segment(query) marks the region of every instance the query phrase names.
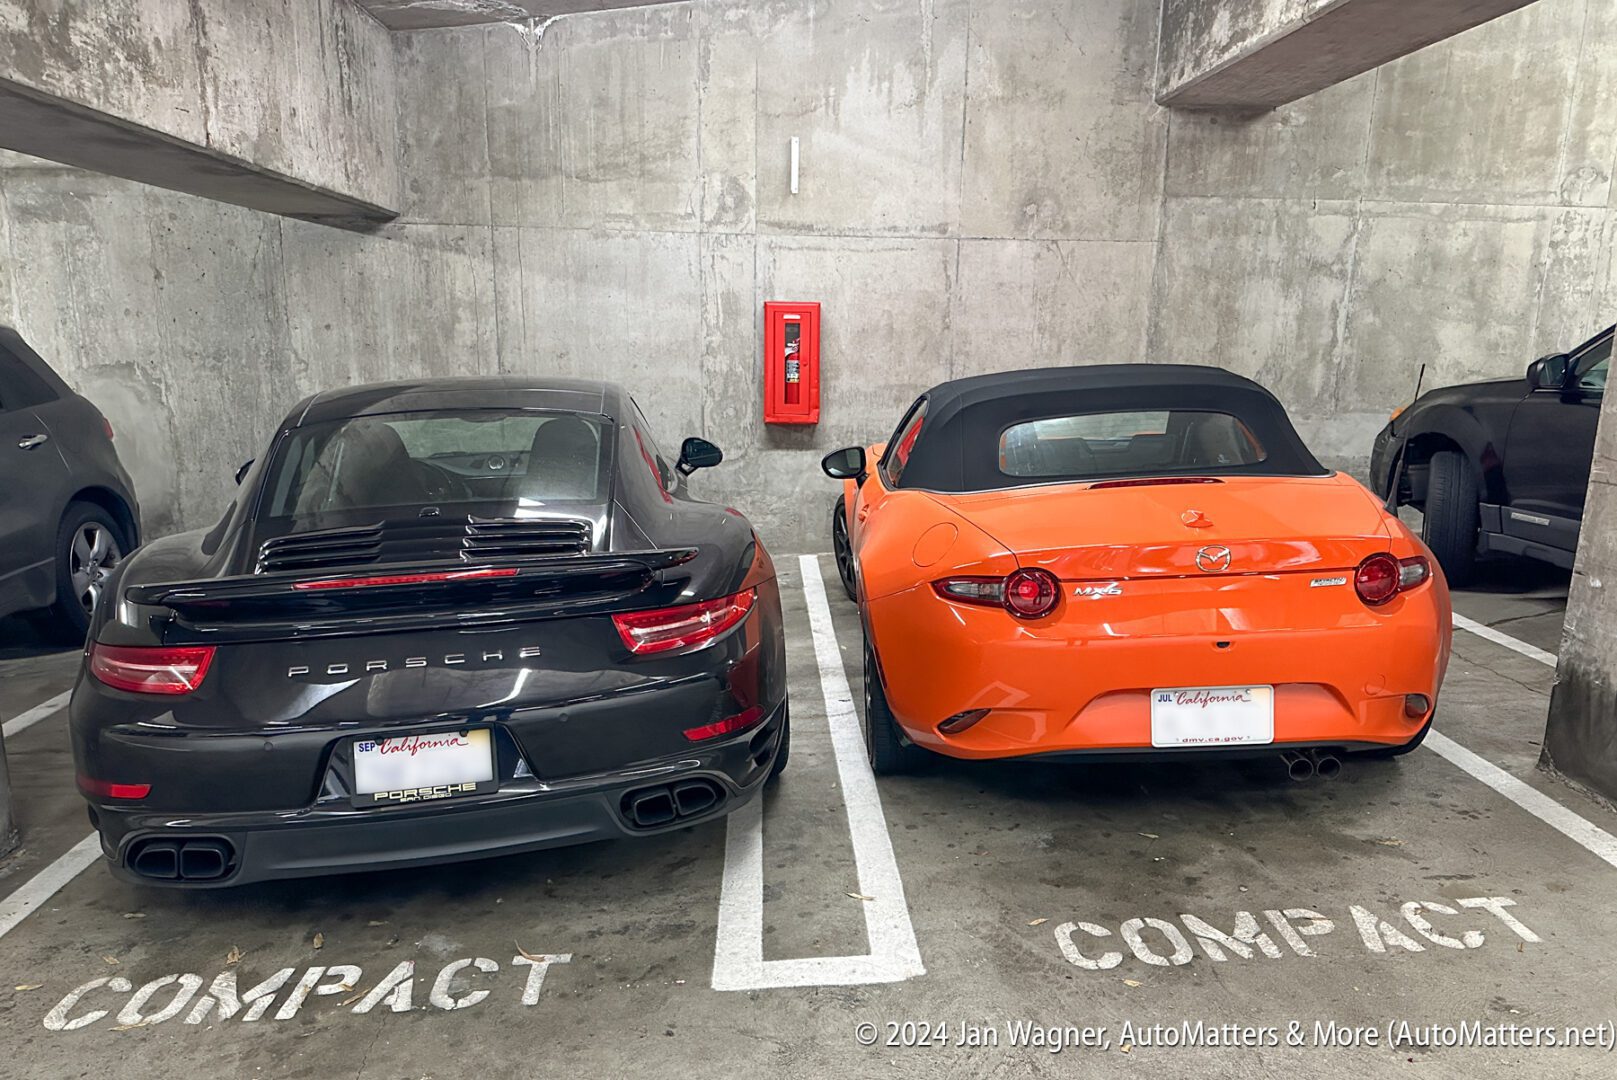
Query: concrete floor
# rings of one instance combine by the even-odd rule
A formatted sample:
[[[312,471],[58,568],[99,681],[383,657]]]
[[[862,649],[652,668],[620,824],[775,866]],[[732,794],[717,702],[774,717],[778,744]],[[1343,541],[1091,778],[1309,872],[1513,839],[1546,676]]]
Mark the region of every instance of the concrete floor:
[[[1607,1075],[1617,979],[1607,943],[1617,937],[1617,869],[1428,748],[1394,762],[1353,762],[1336,782],[1288,783],[1276,763],[1083,767],[942,764],[926,775],[880,782],[881,815],[855,772],[841,784],[831,731],[848,729],[835,699],[842,674],[860,702],[859,628],[852,606],[828,588],[834,639],[812,636],[800,565],[782,558],[791,652],[795,746],[790,771],[762,803],[762,889],[748,892],[748,818],[671,835],[443,868],[184,894],[124,886],[93,865],[0,940],[0,1075],[444,1077],[736,1075],[745,1068],[782,1076],[1085,1075],[1407,1075]],[[1617,832],[1617,815],[1535,770],[1553,669],[1473,634],[1458,633],[1438,726],[1444,734],[1607,832]],[[26,847],[0,869],[0,897],[20,887],[88,834],[58,713],[7,740]],[[1557,648],[1566,574],[1507,563],[1455,600],[1460,613],[1548,651]],[[1606,1026],[1606,1049],[1386,1047],[1387,1023]],[[14,643],[0,660],[0,716],[12,717],[68,687],[77,657]],[[756,952],[758,982],[887,978],[903,964],[847,958],[898,948],[912,929],[925,972],[899,982],[714,990],[714,953]],[[188,1017],[221,973],[234,972],[240,994],[284,969],[292,970],[262,1018]],[[1106,1028],[1100,1048],[1011,1046],[1016,1023]],[[861,1046],[857,1026],[946,1024],[942,1047]],[[1287,1046],[1290,1021],[1312,1043],[1316,1023],[1377,1029],[1383,1046]],[[1251,912],[1266,936],[1216,962],[1188,931],[1236,933],[1239,912]],[[1206,1024],[1200,1047],[1153,1047],[1151,1025]],[[1211,1045],[1232,1024],[1275,1027],[1279,1046]],[[369,993],[403,962],[414,962],[410,1002]],[[103,977],[130,981],[96,987],[69,1009],[51,1014],[70,989]],[[883,872],[883,837],[889,837],[908,910]],[[1271,923],[1320,930],[1300,908],[1330,920],[1330,933],[1289,937]],[[1446,905],[1414,910],[1446,944],[1419,935],[1401,904]],[[197,980],[202,989],[169,1019],[152,1018]],[[996,1033],[999,1046],[958,1045],[963,1030]],[[1120,943],[1137,918],[1145,956]],[[129,992],[171,975],[141,1007]],[[1184,935],[1192,959],[1176,966],[1172,936]]]

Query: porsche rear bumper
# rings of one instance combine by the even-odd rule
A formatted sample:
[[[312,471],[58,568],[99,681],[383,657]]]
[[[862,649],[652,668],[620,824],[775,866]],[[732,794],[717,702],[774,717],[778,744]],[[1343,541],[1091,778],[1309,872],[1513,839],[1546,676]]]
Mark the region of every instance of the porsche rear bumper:
[[[142,884],[188,888],[227,887],[268,880],[346,872],[405,868],[497,856],[610,839],[652,835],[722,817],[745,805],[761,790],[779,748],[786,706],[782,703],[764,723],[736,737],[674,757],[556,783],[529,778],[509,780],[489,795],[420,803],[405,807],[356,809],[346,805],[315,806],[299,812],[203,813],[183,816],[99,802],[91,809],[105,856],[117,877]],[[636,800],[667,792],[675,813],[669,820],[652,824],[635,820]],[[208,872],[199,877],[183,872],[187,852],[223,851],[217,874],[210,863],[192,862]],[[711,802],[699,797],[704,788]]]

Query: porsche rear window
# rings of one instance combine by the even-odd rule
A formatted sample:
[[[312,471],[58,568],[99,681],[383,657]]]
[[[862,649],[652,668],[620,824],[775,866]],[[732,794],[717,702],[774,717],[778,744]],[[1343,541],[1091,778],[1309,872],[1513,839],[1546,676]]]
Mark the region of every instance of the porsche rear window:
[[[999,469],[1004,475],[1024,479],[1091,479],[1185,471],[1216,473],[1222,469],[1256,465],[1267,459],[1263,447],[1245,424],[1227,412],[1177,409],[1169,410],[1099,412],[1043,418],[1015,424],[1003,430],[999,440]]]
[[[328,514],[388,507],[411,508],[481,503],[539,507],[554,502],[601,502],[607,490],[610,440],[604,418],[571,413],[484,409],[449,412],[419,412],[368,416],[311,424],[295,429],[281,445],[269,473],[265,517],[318,520]]]

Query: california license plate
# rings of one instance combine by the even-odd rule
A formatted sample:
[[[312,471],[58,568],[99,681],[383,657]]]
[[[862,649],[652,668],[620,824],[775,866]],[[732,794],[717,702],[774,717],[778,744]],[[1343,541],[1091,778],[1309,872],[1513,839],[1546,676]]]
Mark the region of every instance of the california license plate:
[[[468,795],[496,788],[492,740],[487,727],[466,730],[378,739],[357,739],[352,742],[355,802],[362,805],[402,804]]]
[[[1235,687],[1196,687],[1155,689],[1151,691],[1152,747],[1222,747],[1273,743],[1274,736],[1273,686],[1239,686]]]

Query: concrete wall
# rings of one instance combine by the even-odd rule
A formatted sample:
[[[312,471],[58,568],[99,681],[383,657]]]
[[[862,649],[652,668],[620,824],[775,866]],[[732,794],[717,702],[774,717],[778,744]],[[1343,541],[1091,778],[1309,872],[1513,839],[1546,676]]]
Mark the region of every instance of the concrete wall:
[[[431,225],[396,227],[363,236],[0,152],[0,321],[13,324],[59,372],[100,407],[114,425],[119,454],[134,478],[150,536],[213,523],[229,501],[236,466],[260,452],[282,416],[302,395],[330,386],[419,375],[491,372],[495,366],[488,231]]]
[[[1617,116],[1617,6],[1606,0],[1547,0],[1276,112],[1249,119],[1170,113],[1153,103],[1158,5],[1150,0],[889,0],[874,2],[698,0],[647,9],[566,17],[542,34],[507,24],[394,35],[402,220],[377,236],[359,236],[107,181],[40,170],[1,172],[17,320],[61,368],[150,424],[141,483],[164,528],[210,521],[237,465],[301,391],[360,378],[484,371],[610,374],[634,388],[664,443],[702,433],[726,448],[727,464],[698,477],[699,489],[746,509],[777,549],[824,548],[832,488],[816,459],[839,444],[882,439],[913,395],[947,377],[1027,365],[1143,360],[1218,363],[1263,380],[1285,400],[1317,453],[1342,467],[1360,467],[1387,412],[1407,398],[1422,360],[1429,385],[1520,372],[1533,356],[1580,340],[1617,311],[1612,263]],[[761,424],[761,307],[770,298],[824,303],[824,413],[817,429],[777,429]],[[801,192],[788,193],[788,140],[802,139]]]
[[[329,217],[387,218],[397,196],[392,42],[386,28],[349,0],[0,0],[0,146],[249,206]]]
[[[1163,0],[1157,102],[1177,108],[1227,108],[1268,109],[1292,102],[1517,9],[1533,0],[1176,0]]]
[[[1617,585],[1617,396],[1608,395],[1603,402],[1584,523],[1568,600],[1566,620],[1544,744],[1543,762],[1612,802],[1617,802],[1617,607],[1612,598]]]

